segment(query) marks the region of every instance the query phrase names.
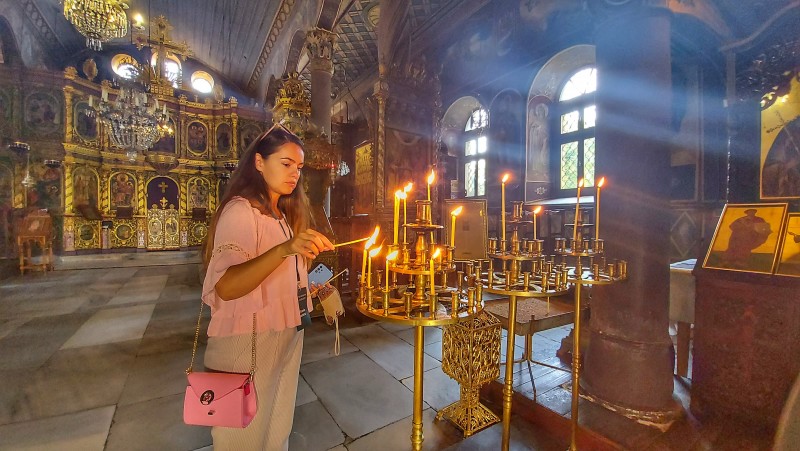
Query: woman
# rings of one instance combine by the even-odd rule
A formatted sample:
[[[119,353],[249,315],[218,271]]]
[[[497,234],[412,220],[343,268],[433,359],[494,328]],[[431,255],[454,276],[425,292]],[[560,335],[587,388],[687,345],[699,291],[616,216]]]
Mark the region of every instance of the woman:
[[[303,338],[302,325],[310,322],[311,301],[308,295],[308,275],[306,259],[313,259],[321,252],[334,249],[332,243],[323,235],[308,228],[310,217],[308,202],[302,188],[301,170],[304,160],[302,141],[281,126],[274,126],[255,140],[243,155],[214,217],[204,252],[204,261],[207,267],[202,296],[203,301],[211,306],[212,314],[208,330],[209,338],[205,355],[205,366],[212,370],[243,373],[250,371],[252,335],[255,315],[256,349],[255,387],[258,398],[258,412],[250,425],[243,429],[212,427],[214,449],[218,451],[232,449],[263,450],[288,449],[288,439],[292,425]]]

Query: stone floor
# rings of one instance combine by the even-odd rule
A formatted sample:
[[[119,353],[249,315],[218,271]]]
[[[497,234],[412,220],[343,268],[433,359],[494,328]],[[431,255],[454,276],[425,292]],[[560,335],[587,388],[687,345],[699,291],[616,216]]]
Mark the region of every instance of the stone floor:
[[[54,272],[29,274],[0,280],[0,406],[0,449],[73,450],[182,450],[212,449],[209,428],[189,426],[182,423],[182,400],[200,292],[196,254],[157,260],[158,266],[138,266],[126,259],[103,262],[107,267],[87,269],[63,269],[81,266],[73,260]],[[318,318],[306,334],[293,431],[290,441],[291,450],[405,450],[410,448],[413,372],[413,329],[370,321],[350,313],[342,323],[341,355],[333,356],[334,331]],[[433,421],[437,411],[458,399],[459,385],[441,371],[441,329],[425,329],[424,450],[492,450],[500,448],[501,428],[499,424],[465,439],[449,421]],[[511,450],[564,450],[567,445],[526,421],[512,421]],[[554,362],[559,340],[568,333],[567,327],[536,334],[534,341],[535,358]],[[532,369],[540,399],[551,390],[557,393],[569,374],[534,364]],[[517,364],[517,390],[532,396],[533,387],[526,367]],[[521,356],[521,339],[515,352]]]

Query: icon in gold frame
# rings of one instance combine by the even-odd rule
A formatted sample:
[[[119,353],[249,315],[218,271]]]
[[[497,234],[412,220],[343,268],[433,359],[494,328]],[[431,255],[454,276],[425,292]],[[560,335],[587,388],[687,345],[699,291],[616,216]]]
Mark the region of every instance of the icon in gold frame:
[[[788,215],[787,224],[783,232],[778,262],[776,272],[776,274],[789,276],[800,277],[800,213],[792,213]]]
[[[772,274],[777,260],[777,254],[787,210],[787,203],[772,203],[770,204],[727,204],[723,210],[703,264],[704,268]]]

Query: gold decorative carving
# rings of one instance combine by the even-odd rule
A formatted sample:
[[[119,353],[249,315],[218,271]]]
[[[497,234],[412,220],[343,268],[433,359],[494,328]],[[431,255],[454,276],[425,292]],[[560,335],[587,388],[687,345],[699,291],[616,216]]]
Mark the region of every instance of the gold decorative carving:
[[[113,248],[128,247],[136,247],[137,241],[137,221],[134,219],[115,219],[113,225],[111,232],[111,245]]]
[[[85,60],[82,66],[82,70],[84,74],[88,80],[93,81],[96,77],[98,75],[98,71],[96,62],[91,58]]]
[[[483,310],[475,317],[466,321],[443,327],[442,346],[442,371],[460,384],[460,399],[439,411],[436,419],[447,418],[463,431],[466,438],[481,429],[500,421],[499,417],[481,403],[479,399],[479,393],[481,386],[499,377],[501,328],[500,321]]]
[[[85,219],[76,217],[75,222],[74,237],[75,249],[99,249],[101,244],[100,225],[100,221],[87,220]]]
[[[337,35],[334,33],[325,29],[315,28],[307,33],[306,38],[306,48],[310,56],[310,71],[324,71],[333,74],[333,65],[332,58],[334,45]]]

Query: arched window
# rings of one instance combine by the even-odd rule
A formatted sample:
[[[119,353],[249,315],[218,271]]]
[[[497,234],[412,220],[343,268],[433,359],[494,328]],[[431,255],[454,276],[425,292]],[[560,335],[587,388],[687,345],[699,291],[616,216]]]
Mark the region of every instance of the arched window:
[[[191,83],[193,88],[197,91],[201,93],[208,93],[212,92],[214,85],[214,80],[212,76],[204,71],[195,71],[191,77]]]
[[[122,78],[130,80],[135,78],[139,72],[138,65],[132,57],[126,54],[117,54],[112,58],[111,63],[112,68],[115,73]]]
[[[555,143],[559,153],[558,164],[559,184],[558,188],[562,190],[577,189],[578,180],[584,177],[584,187],[594,186],[595,164],[595,131],[596,113],[595,98],[594,94],[596,90],[596,67],[586,67],[579,70],[570,77],[564,85],[559,94],[557,106],[558,115],[554,115],[556,135]]]
[[[181,74],[181,67],[180,62],[174,54],[167,53],[166,59],[163,63],[164,72],[163,73],[165,77],[169,80],[174,88],[178,88],[182,85]],[[151,60],[151,64],[156,72],[158,72],[157,64],[158,64],[158,52],[153,52]]]
[[[465,125],[463,138],[464,146],[464,174],[466,197],[484,196],[486,192],[486,155],[488,151],[488,140],[485,132],[488,125],[488,114],[486,110],[481,108],[473,110]]]

